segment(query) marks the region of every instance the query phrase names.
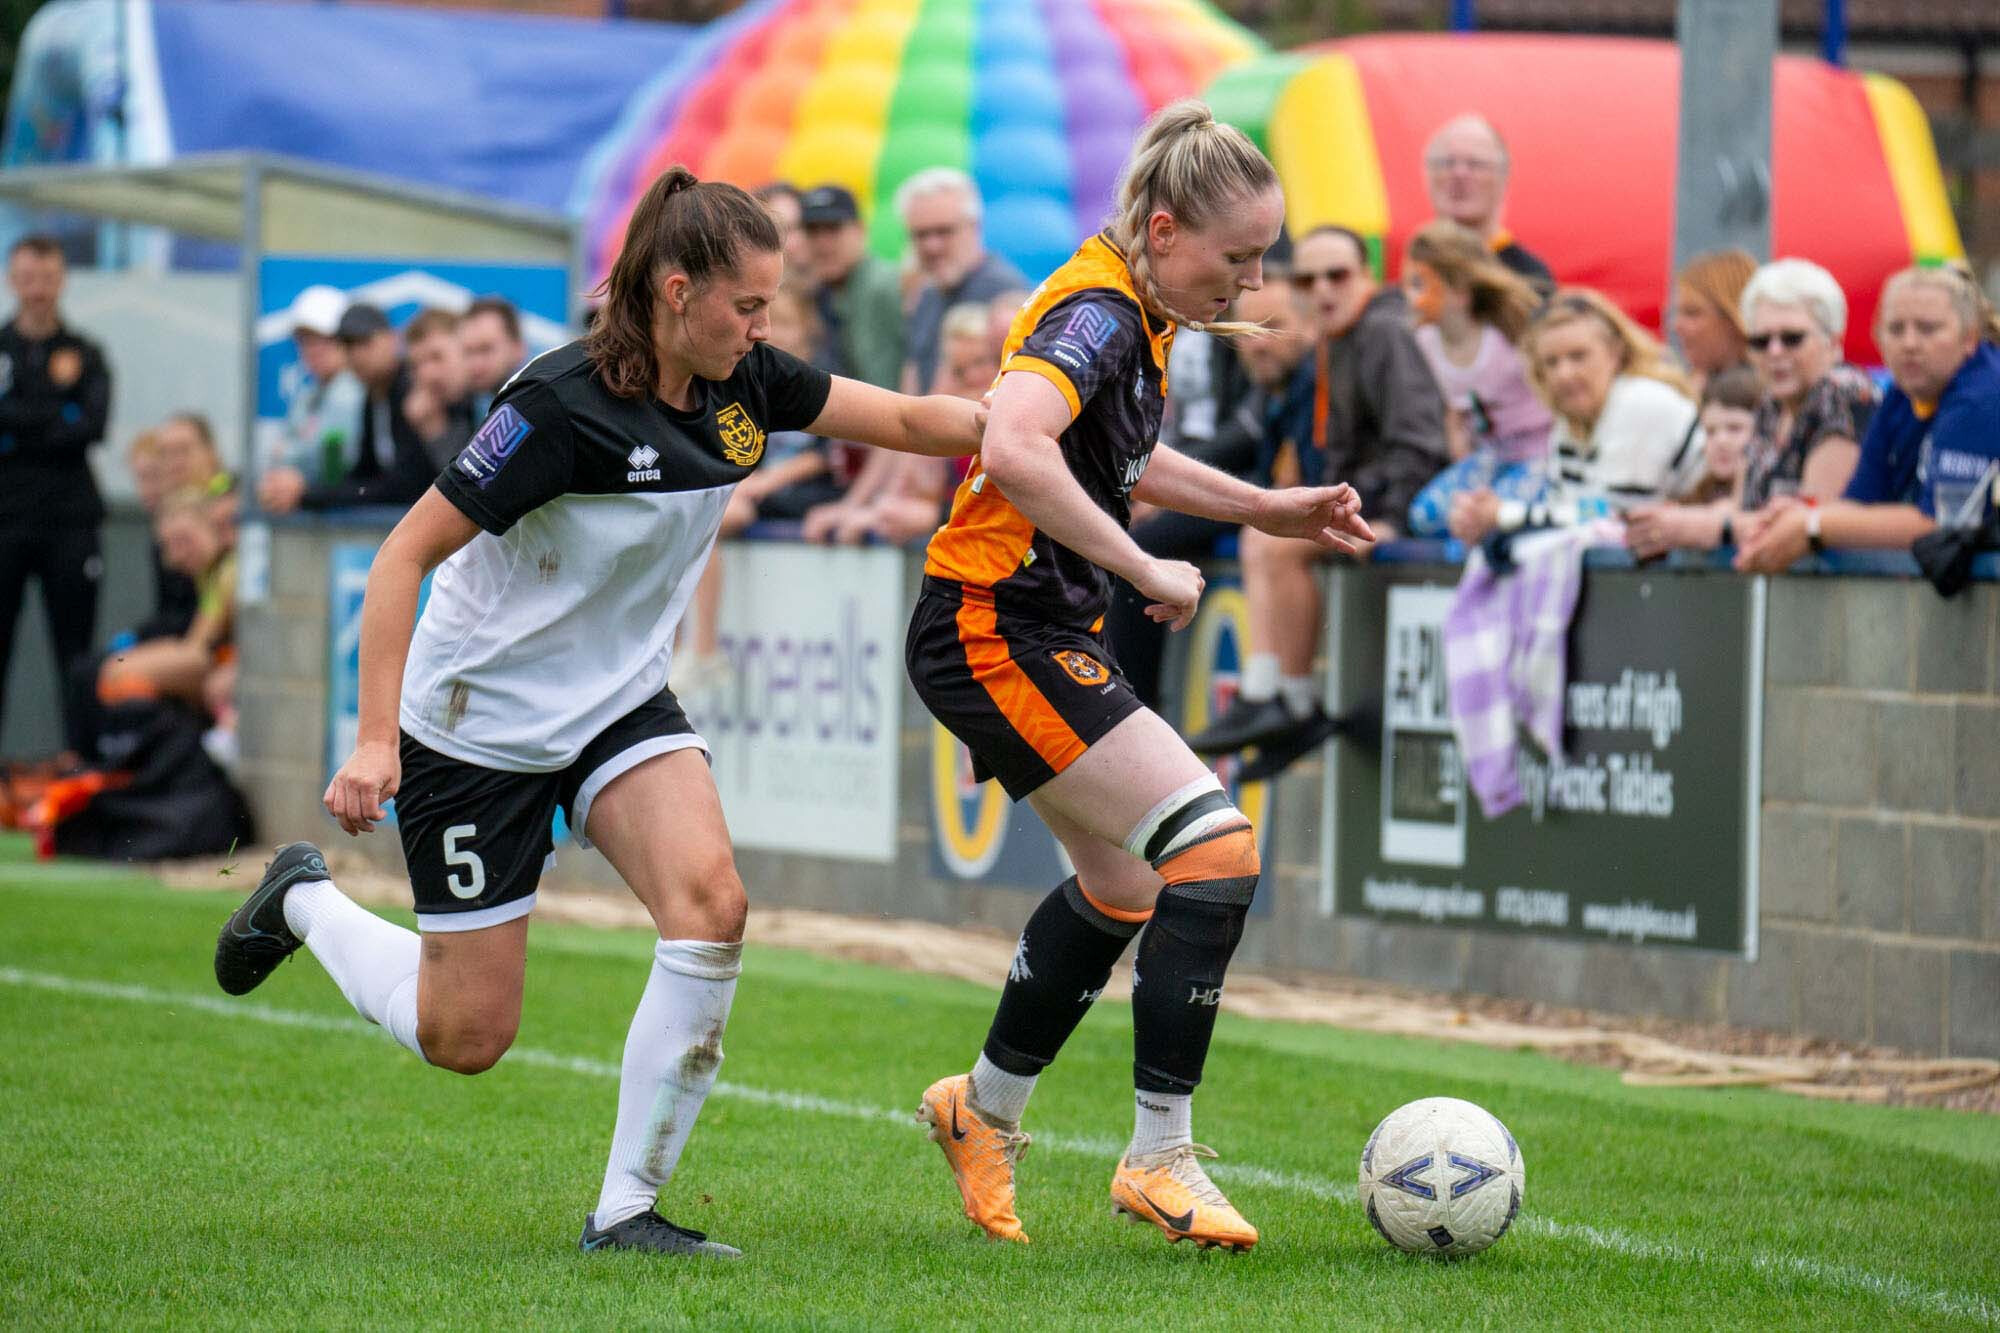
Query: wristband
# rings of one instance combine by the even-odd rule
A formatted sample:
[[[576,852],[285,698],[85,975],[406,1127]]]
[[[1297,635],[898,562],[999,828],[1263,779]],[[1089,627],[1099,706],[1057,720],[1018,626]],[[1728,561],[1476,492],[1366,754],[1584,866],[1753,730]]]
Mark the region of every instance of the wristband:
[[[1734,547],[1733,515],[1725,514],[1722,519],[1719,537],[1719,547]]]
[[[1824,553],[1826,548],[1822,539],[1821,520],[1821,511],[1815,506],[1808,506],[1806,514],[1806,532],[1809,548],[1816,555]]]

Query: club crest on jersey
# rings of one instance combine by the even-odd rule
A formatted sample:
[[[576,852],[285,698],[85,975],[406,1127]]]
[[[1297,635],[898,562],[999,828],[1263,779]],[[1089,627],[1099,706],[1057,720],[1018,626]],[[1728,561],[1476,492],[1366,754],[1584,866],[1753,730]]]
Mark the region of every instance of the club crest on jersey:
[[[631,469],[628,473],[628,483],[634,483],[661,480],[661,473],[656,465],[659,458],[658,451],[643,442],[629,453],[627,460]]]
[[[480,429],[462,450],[455,464],[458,470],[481,489],[486,489],[502,467],[532,432],[533,426],[510,404],[502,404],[492,411]]]
[[[725,457],[731,462],[743,467],[753,467],[762,456],[766,440],[765,434],[750,417],[740,403],[733,402],[716,413],[716,426],[723,445]]]
[[[1075,650],[1059,650],[1052,654],[1055,661],[1074,682],[1087,687],[1108,684],[1111,678],[1108,669],[1091,655]]]

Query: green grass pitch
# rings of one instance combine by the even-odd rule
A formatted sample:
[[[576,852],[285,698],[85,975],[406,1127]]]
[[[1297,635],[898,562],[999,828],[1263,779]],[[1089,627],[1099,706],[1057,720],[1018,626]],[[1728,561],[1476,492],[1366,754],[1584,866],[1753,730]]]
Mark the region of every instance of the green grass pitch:
[[[1103,1003],[1035,1094],[1020,1202],[1034,1245],[989,1245],[964,1221],[938,1154],[908,1117],[924,1085],[969,1063],[991,1011],[990,990],[770,949],[749,951],[721,1078],[662,1211],[746,1249],[738,1265],[577,1254],[574,1239],[598,1186],[615,1100],[615,1066],[650,957],[646,935],[544,926],[533,931],[526,1016],[516,1049],[491,1073],[470,1080],[425,1068],[352,1015],[315,961],[302,953],[247,1001],[223,998],[209,973],[214,930],[246,886],[191,895],[93,865],[32,866],[10,842],[0,863],[0,1327],[1047,1327],[1175,1329],[1353,1327],[1978,1327],[2000,1323],[2000,1119],[1934,1111],[1846,1107],[1760,1093],[1624,1088],[1612,1073],[1515,1053],[1224,1017],[1196,1109],[1196,1136],[1224,1152],[1215,1177],[1265,1237],[1251,1255],[1202,1254],[1111,1218],[1105,1190],[1129,1121],[1129,1010]],[[1404,1100],[1438,1094],[1471,1098],[1501,1115],[1523,1145],[1529,1179],[1521,1221],[1493,1251],[1451,1264],[1391,1252],[1354,1205],[1355,1159],[1374,1121]]]

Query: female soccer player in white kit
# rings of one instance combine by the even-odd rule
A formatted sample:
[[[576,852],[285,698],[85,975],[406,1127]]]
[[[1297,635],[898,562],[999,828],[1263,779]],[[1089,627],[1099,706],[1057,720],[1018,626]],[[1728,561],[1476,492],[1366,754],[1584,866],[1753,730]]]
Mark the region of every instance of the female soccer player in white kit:
[[[482,429],[385,540],[370,571],[362,620],[359,741],[325,793],[325,805],[348,834],[372,831],[393,795],[421,934],[386,923],[337,892],[317,847],[290,843],[220,933],[214,967],[225,992],[245,994],[302,944],[315,954],[357,1010],[427,1062],[470,1075],[491,1067],[511,1045],[520,1019],[527,927],[559,804],[579,842],[602,852],[651,914],[661,938],[624,1050],[616,1126],[602,1190],[580,1246],[728,1256],[739,1252],[664,1220],[654,1208],[715,1076],[737,975],[747,906],[702,741],[666,686],[674,632],[711,551],[731,489],[760,461],[767,432],[795,429],[945,457],[977,449],[980,412],[959,398],[911,398],[824,373],[764,344],[768,310],[782,277],[780,234],[762,206],[743,191],[672,168],[651,186],[634,212],[593,332],[528,364],[502,391]],[[420,582],[435,567],[434,589],[412,636]]]

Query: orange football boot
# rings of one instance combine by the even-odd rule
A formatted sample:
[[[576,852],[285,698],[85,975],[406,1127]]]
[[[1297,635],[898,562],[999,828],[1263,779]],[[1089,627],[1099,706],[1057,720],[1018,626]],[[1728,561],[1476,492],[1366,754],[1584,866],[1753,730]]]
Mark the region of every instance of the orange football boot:
[[[917,1122],[930,1126],[929,1137],[941,1147],[964,1202],[964,1214],[995,1240],[1029,1242],[1015,1211],[1014,1169],[1030,1145],[1029,1135],[992,1124],[968,1102],[970,1075],[962,1074],[941,1079],[928,1088],[916,1113]]]
[[[1218,1154],[1202,1145],[1183,1145],[1160,1152],[1121,1160],[1110,1188],[1114,1212],[1127,1215],[1131,1221],[1154,1224],[1174,1242],[1190,1239],[1203,1249],[1219,1246],[1238,1253],[1249,1250],[1259,1239],[1258,1231],[1242,1217],[1207,1176],[1197,1157],[1217,1158]]]

